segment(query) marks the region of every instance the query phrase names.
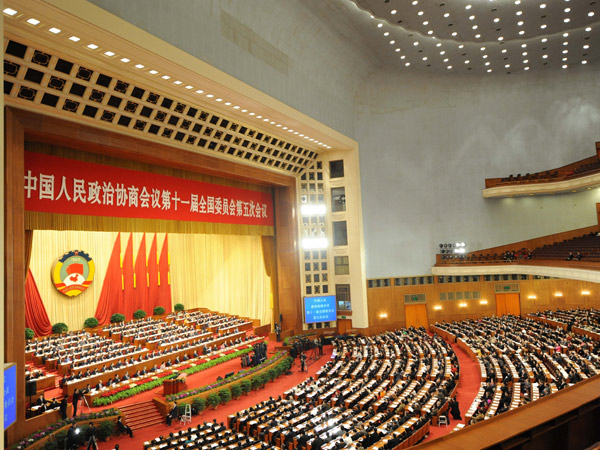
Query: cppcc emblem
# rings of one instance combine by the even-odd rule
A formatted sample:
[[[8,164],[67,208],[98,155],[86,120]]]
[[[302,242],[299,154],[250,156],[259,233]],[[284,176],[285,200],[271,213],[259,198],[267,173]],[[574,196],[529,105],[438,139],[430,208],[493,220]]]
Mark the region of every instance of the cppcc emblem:
[[[52,281],[57,290],[68,296],[76,296],[80,294],[89,287],[93,280],[95,272],[95,266],[93,260],[87,253],[78,250],[74,250],[66,253],[56,262],[52,270]]]

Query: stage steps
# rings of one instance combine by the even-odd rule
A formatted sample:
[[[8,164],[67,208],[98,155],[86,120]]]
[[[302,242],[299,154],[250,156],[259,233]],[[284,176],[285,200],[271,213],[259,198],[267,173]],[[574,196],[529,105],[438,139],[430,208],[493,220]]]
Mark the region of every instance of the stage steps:
[[[130,426],[133,431],[166,422],[153,400],[144,402],[136,403],[117,408],[123,413],[123,421],[126,425]]]

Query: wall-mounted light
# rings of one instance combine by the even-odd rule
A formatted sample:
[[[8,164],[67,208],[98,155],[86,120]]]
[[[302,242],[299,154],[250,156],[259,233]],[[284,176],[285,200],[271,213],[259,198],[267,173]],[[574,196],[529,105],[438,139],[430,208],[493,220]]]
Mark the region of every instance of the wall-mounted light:
[[[382,318],[383,319],[388,317],[388,314],[385,312],[379,314],[379,318]]]
[[[442,310],[442,306],[441,305],[437,305],[432,308],[437,311]]]
[[[563,297],[563,293],[561,292],[555,292],[554,295],[556,297]]]
[[[465,302],[460,302],[458,306],[462,308],[467,307],[467,303]]]
[[[528,294],[528,299],[537,299],[537,296],[534,294],[530,294],[529,296]]]
[[[588,290],[582,290],[581,293],[582,296],[588,296],[590,295],[590,291]]]
[[[488,300],[484,299],[483,299],[479,301],[479,304],[483,305],[487,305],[488,304]]]
[[[323,237],[318,237],[310,238],[312,237],[302,238],[302,245],[303,249],[308,250],[314,250],[327,249],[328,245],[328,239]]]

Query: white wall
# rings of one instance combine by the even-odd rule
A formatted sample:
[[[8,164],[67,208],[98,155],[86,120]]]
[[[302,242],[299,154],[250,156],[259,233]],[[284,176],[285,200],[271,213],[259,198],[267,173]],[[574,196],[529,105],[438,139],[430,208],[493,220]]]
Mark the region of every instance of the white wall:
[[[595,224],[595,202],[600,200],[599,190],[567,195],[484,201],[481,194],[485,178],[550,169],[593,155],[595,141],[600,140],[600,80],[597,67],[481,77],[389,72],[361,44],[360,29],[354,30],[336,10],[345,7],[344,1],[300,0],[89,0],[103,8],[353,138],[359,142],[367,278],[428,274],[440,242],[464,241],[474,250]]]
[[[350,137],[353,135],[352,98],[357,85],[372,66],[364,57],[357,58],[355,47],[310,11],[314,1],[275,0],[89,0],[95,4],[140,28],[266,93]],[[329,6],[341,8],[342,4]]]
[[[465,241],[471,249],[484,248],[595,224],[596,218],[594,203],[600,201],[600,191],[540,197],[484,200],[481,194],[485,178],[550,169],[594,155],[596,141],[600,140],[600,78],[597,70],[575,70],[543,74],[501,75],[488,78],[457,76],[416,76],[387,73],[371,74],[368,85],[356,95],[356,137],[360,147],[367,274],[368,278],[429,273],[439,242]]]

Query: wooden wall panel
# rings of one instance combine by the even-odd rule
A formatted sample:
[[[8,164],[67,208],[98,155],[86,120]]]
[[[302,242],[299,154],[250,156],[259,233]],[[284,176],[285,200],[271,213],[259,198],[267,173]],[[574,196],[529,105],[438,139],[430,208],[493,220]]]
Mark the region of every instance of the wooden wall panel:
[[[405,325],[404,306],[404,295],[426,294],[428,317],[431,324],[442,321],[456,321],[494,315],[496,314],[495,283],[517,283],[520,288],[521,315],[546,309],[585,307],[600,308],[600,284],[575,280],[561,279],[543,279],[535,280],[530,276],[528,280],[510,281],[487,281],[406,286],[393,286],[366,289],[369,308],[369,333],[373,334],[403,326]],[[464,300],[466,307],[460,307],[461,300],[440,301],[440,293],[460,292],[475,291],[480,292],[480,300]],[[589,291],[591,295],[582,295],[582,291]],[[564,296],[556,297],[556,292],[561,292]],[[379,317],[383,313],[388,313],[386,318]],[[537,298],[528,298],[534,294]]]
[[[5,362],[14,362],[17,366],[17,414],[16,421],[6,433],[7,443],[10,444],[23,437],[25,418],[25,309],[23,305],[23,300],[25,296],[25,273],[24,264],[25,260],[24,223],[24,158],[23,154],[24,138],[24,130],[20,122],[10,109],[6,109],[5,114],[5,257],[5,280],[4,341]]]

